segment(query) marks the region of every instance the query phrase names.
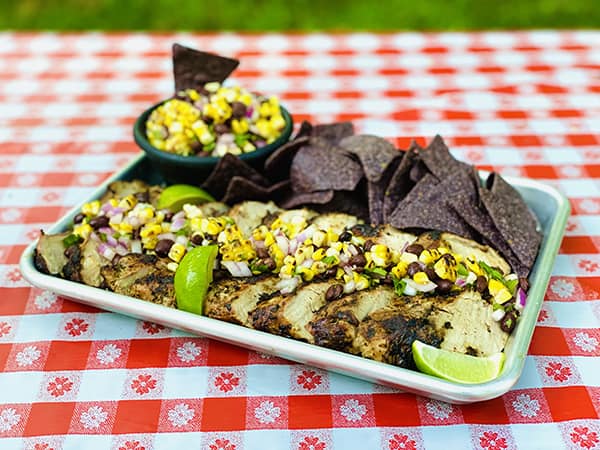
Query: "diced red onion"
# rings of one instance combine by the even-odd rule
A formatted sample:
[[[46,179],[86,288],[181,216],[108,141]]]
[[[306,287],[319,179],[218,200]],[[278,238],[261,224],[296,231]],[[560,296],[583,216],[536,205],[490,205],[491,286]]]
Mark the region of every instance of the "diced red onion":
[[[118,244],[117,238],[116,240],[113,235],[109,234],[106,234],[106,242],[108,246],[115,248]]]
[[[409,245],[409,241],[406,241],[403,245],[400,251],[400,254],[404,253],[406,249]]]
[[[115,252],[112,248],[103,243],[102,243],[98,245],[97,249],[99,254],[105,258],[111,261],[114,257],[116,253]]]
[[[251,243],[254,249],[265,249],[266,247],[264,241],[265,240],[255,240],[252,238],[250,238]]]
[[[310,268],[312,265],[314,261],[312,258],[306,258],[300,265],[301,267]]]
[[[94,241],[97,242],[101,242],[100,237],[94,232],[92,232],[89,237]]]
[[[132,240],[131,243],[131,252],[134,253],[142,253],[142,244],[140,240]]]
[[[288,294],[294,292],[300,283],[300,278],[297,276],[289,278],[282,279],[278,282],[276,286],[279,290],[281,294]]]
[[[249,267],[247,262],[222,261],[221,263],[229,272],[233,277],[248,277],[253,275]]]
[[[128,247],[131,240],[132,239],[128,236],[124,235],[119,237],[118,240],[119,245],[124,245],[122,246]]]
[[[164,240],[166,239],[174,241],[176,240],[176,235],[173,233],[167,232],[169,233],[163,233],[158,235],[157,238],[159,240]]]
[[[455,285],[459,287],[463,287],[467,284],[465,279],[459,278],[457,278],[455,284]]]
[[[408,281],[412,281],[405,278],[404,280],[406,283],[405,287],[403,292],[405,295],[414,296],[416,295],[418,291],[413,286],[408,284]]]
[[[175,217],[171,225],[170,229],[172,232],[176,232],[182,229],[185,225],[185,218],[181,217],[177,218],[176,220]]]
[[[301,244],[307,239],[312,238],[316,229],[314,225],[311,225],[305,229],[295,237],[295,240],[300,244]]]
[[[358,254],[358,249],[352,244],[351,244],[348,246],[348,250],[352,256],[354,256]]]
[[[497,322],[501,321],[504,317],[505,315],[505,311],[502,309],[498,309],[492,312],[492,319]]]
[[[527,295],[523,289],[519,288],[518,287],[517,292],[515,298],[515,307],[518,311],[522,311],[524,308],[526,304],[527,299]]]
[[[134,228],[138,228],[141,224],[140,219],[137,217],[133,216],[128,216],[127,218],[127,222]]]
[[[277,244],[280,249],[283,253],[285,255],[289,254],[289,243],[288,239],[284,236],[278,234],[275,238]]]
[[[344,265],[348,263],[350,258],[346,253],[342,252],[339,255],[340,265]]]
[[[246,114],[245,114],[247,118],[251,118],[253,114],[254,110],[255,109],[251,106],[249,106],[246,110]]]
[[[129,249],[124,247],[120,245],[118,245],[114,250],[118,255],[123,256],[129,253]]]

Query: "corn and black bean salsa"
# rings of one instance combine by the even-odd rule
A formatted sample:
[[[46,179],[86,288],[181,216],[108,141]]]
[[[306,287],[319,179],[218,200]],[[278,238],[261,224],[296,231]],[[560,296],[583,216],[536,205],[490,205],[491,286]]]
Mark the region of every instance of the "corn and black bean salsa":
[[[151,145],[160,150],[185,156],[204,156],[221,157],[228,153],[235,155],[252,152],[261,147],[271,143],[279,137],[286,124],[277,97],[264,97],[256,95],[238,86],[226,87],[217,82],[206,83],[201,90],[189,89],[178,92],[174,98],[167,101],[152,111],[146,125],[146,135]]]
[[[268,225],[261,225],[253,229],[250,236],[246,237],[232,218],[226,216],[206,217],[198,206],[187,204],[175,214],[168,210],[158,210],[149,204],[130,195],[120,199],[111,199],[102,204],[98,200],[85,204],[74,220],[73,234],[68,237],[68,241],[97,240],[99,253],[110,262],[128,253],[154,254],[167,259],[169,270],[175,272],[185,253],[195,246],[218,245],[219,251],[215,268],[238,278],[272,272],[280,278],[278,287],[282,294],[294,292],[299,285],[315,279],[337,279],[325,296],[330,300],[352,292],[383,284],[391,285],[397,294],[412,296],[425,293],[437,293],[444,294],[474,288],[494,306],[493,318],[509,333],[513,329],[517,318],[525,303],[525,294],[515,273],[506,275],[473,257],[464,257],[443,247],[424,249],[420,244],[411,244],[402,249],[393,249],[348,230],[320,229],[308,220],[308,210],[292,210],[281,213]]]

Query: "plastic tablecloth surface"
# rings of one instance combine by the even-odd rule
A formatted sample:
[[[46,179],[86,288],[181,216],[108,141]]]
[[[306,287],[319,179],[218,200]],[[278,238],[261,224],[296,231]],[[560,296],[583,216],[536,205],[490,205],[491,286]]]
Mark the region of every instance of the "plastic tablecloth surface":
[[[600,32],[536,32],[468,33],[464,34],[255,34],[26,34],[0,33],[0,450],[107,449],[115,450],[188,449],[232,450],[257,449],[329,450],[334,449],[595,449],[600,443]],[[147,106],[173,93],[170,48],[174,41],[242,59],[234,80],[253,90],[279,95],[298,123],[304,118],[318,123],[352,119],[358,132],[382,135],[405,149],[413,137],[423,144],[439,132],[457,157],[485,169],[537,179],[557,187],[569,197],[572,211],[520,381],[508,394],[487,402],[463,406],[450,405],[256,353],[82,305],[29,286],[18,270],[18,257],[30,241],[139,152],[130,136],[134,119]]]

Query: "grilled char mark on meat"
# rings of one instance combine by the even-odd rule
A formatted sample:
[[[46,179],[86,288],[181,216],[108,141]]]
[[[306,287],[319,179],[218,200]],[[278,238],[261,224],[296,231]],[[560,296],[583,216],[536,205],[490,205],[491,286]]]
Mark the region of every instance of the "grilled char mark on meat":
[[[313,337],[308,331],[306,326],[311,320],[316,312],[326,303],[325,294],[333,282],[315,282],[298,287],[294,294],[284,295],[277,295],[265,301],[259,303],[255,309],[250,313],[251,326],[256,329],[309,342],[313,342]]]
[[[360,323],[351,351],[364,357],[409,368],[413,367],[411,345],[415,339],[445,349],[478,356],[486,356],[501,351],[505,346],[508,336],[492,318],[493,308],[475,291],[465,291],[458,294],[445,296],[431,296],[399,297],[388,306],[373,312]]]
[[[205,298],[205,307],[204,314],[209,317],[246,326],[250,326],[249,315],[248,313],[256,307],[257,303],[266,296],[272,294],[277,290],[276,285],[280,278],[273,275],[262,275],[262,276],[243,278],[226,278],[212,283]]]
[[[116,264],[103,267],[100,272],[104,278],[109,289],[117,293],[134,297],[144,300],[170,307],[176,307],[174,284],[174,274],[167,269],[165,262],[154,255],[134,254],[127,254],[119,259]]]
[[[381,286],[370,290],[359,291],[328,303],[319,311],[307,326],[307,330],[314,336],[314,344],[343,351],[349,351],[356,336],[356,331],[361,321],[370,313],[392,303],[398,297],[393,290],[385,286]]]
[[[34,265],[40,272],[52,275],[63,276],[63,270],[69,259],[65,255],[65,247],[63,240],[72,233],[67,232],[51,235],[42,232],[35,249],[34,256]]]
[[[363,237],[364,239],[369,240],[376,244],[381,244],[386,246],[390,249],[399,252],[407,245],[413,243],[417,238],[415,235],[401,231],[387,224],[374,227],[370,225],[357,224],[349,229],[354,235]]]

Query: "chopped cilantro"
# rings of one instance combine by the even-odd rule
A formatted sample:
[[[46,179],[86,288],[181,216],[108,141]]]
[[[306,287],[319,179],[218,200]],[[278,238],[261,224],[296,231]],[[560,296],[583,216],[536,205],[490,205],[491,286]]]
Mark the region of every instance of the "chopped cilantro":
[[[519,282],[518,279],[514,279],[512,280],[505,280],[504,283],[505,285],[511,293],[512,294],[514,295],[516,291],[517,286]]]
[[[267,272],[268,268],[265,264],[261,264],[260,261],[255,262],[257,263],[251,263],[250,266],[250,270],[255,274]]]
[[[175,233],[176,236],[186,236],[190,233],[190,229],[187,225],[176,232]]]
[[[477,262],[481,268],[485,271],[488,276],[488,278],[492,278],[497,280],[503,283],[505,282],[504,278],[501,272],[482,261]]]
[[[107,235],[104,233],[99,232],[98,234],[99,238],[102,242],[107,242]]]
[[[70,247],[70,246],[78,244],[84,240],[78,235],[76,234],[70,234],[62,240],[63,244],[66,248]]]
[[[460,262],[457,266],[457,272],[460,276],[465,277],[469,276],[469,272],[467,268],[461,263]]]
[[[209,152],[215,149],[216,145],[216,142],[214,141],[209,144],[204,145],[203,147],[203,151],[208,152]]]
[[[323,262],[328,265],[336,264],[337,262],[337,258],[334,256],[327,256],[323,258],[322,261]]]
[[[385,270],[381,268],[375,267],[376,268],[369,269],[365,268],[364,271],[365,273],[373,278],[383,278],[388,274]]]
[[[406,286],[406,281],[402,280],[404,279],[399,279],[395,277],[392,277],[393,282],[394,286],[394,290],[397,295],[400,296],[404,295],[404,291]]]
[[[246,143],[249,138],[249,135],[247,134],[244,134],[240,135],[235,135],[235,137],[234,139],[237,146],[241,148]]]

